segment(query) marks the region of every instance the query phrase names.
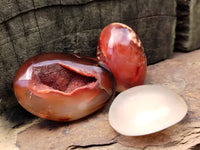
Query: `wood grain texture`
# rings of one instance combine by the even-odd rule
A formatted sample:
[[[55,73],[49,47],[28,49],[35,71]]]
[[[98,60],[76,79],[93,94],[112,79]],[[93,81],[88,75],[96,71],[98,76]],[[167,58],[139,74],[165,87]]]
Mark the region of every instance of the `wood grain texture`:
[[[113,22],[122,22],[132,27],[138,34],[143,43],[148,60],[148,63],[154,63],[167,58],[172,55],[175,31],[176,14],[175,10],[176,4],[175,0],[164,1],[160,0],[152,0],[151,2],[147,0],[138,1],[126,0],[122,1],[118,0],[62,0],[58,1],[48,0],[0,0],[0,70],[1,74],[0,79],[0,87],[4,90],[0,90],[0,113],[5,109],[18,105],[14,96],[12,88],[12,81],[17,70],[24,61],[33,56],[39,53],[57,51],[55,52],[73,53],[95,57],[98,37],[102,29],[107,25]]]
[[[175,48],[182,51],[191,51],[200,48],[200,25],[199,27],[200,21],[200,2],[197,0],[177,0],[177,20],[176,33],[176,37]]]

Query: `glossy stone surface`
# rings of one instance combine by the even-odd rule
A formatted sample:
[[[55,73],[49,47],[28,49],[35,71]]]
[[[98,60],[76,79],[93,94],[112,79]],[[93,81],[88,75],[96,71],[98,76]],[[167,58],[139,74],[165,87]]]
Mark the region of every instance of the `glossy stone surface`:
[[[109,121],[112,127],[118,132],[124,135],[131,136],[137,136],[149,134],[162,130],[171,126],[177,123],[184,118],[187,112],[187,106],[185,102],[181,97],[170,90],[161,86],[157,85],[143,85],[131,88],[119,94],[114,100],[110,108],[109,113]]]
[[[112,96],[114,92],[114,80],[111,72],[104,68],[100,66],[96,60],[84,57],[69,54],[53,53],[47,53],[45,54],[41,54],[31,58],[24,63],[19,69],[16,74],[13,85],[15,94],[18,101],[24,108],[33,114],[40,117],[51,120],[60,121],[69,121],[78,119],[86,116],[94,112],[102,107]]]
[[[145,79],[146,73],[146,68],[147,64],[145,55],[144,50],[142,44],[140,40],[134,31],[129,27],[123,24],[119,23],[112,23],[104,28],[101,33],[99,38],[97,50],[97,56],[98,60],[109,68],[114,75],[114,76],[116,80],[117,86],[116,90],[120,92],[126,89],[130,88],[134,86],[143,84]]]

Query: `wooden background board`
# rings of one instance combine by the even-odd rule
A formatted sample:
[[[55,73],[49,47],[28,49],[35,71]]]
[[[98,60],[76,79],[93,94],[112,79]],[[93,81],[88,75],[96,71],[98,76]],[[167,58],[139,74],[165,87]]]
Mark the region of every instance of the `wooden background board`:
[[[176,4],[175,0],[170,0],[166,1],[160,0],[144,0],[140,1],[136,0],[75,0],[61,0],[57,1],[51,0],[4,0],[0,2],[0,70],[1,74],[0,79],[0,113],[7,108],[15,107],[17,103],[13,93],[12,86],[13,79],[16,71],[24,61],[33,56],[40,53],[53,51],[60,52],[73,53],[90,56],[95,56],[98,37],[102,29],[111,22],[122,22],[132,27],[138,34],[143,43],[149,64],[154,63],[167,58],[172,55],[175,34],[176,10]]]

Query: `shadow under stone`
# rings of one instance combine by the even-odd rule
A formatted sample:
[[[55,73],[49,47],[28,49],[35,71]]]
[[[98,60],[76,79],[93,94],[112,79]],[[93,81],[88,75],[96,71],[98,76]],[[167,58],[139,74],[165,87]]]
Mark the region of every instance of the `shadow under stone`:
[[[3,111],[2,116],[8,121],[12,124],[12,128],[16,128],[20,126],[28,123],[34,120],[35,118],[36,120],[36,116],[33,115],[27,111],[22,107],[18,104],[17,106],[10,108],[7,109]]]

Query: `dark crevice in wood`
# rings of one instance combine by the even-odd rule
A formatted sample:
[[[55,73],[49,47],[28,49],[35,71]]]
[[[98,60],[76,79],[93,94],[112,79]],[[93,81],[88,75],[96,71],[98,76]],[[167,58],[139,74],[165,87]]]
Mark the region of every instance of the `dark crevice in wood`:
[[[189,8],[190,0],[183,1],[179,0],[177,0],[177,9],[176,7],[177,18],[176,31],[175,29],[176,36],[175,41],[174,48],[178,50],[185,50],[188,48],[186,47],[185,47],[183,43],[187,42],[189,39]]]
[[[5,60],[0,52],[0,59],[3,65],[4,66],[6,66],[6,64]],[[5,67],[4,68],[7,73],[8,71],[7,67]],[[1,88],[2,88],[2,87],[1,86]]]
[[[81,31],[79,32],[72,32],[68,34],[66,34],[64,35],[54,39],[54,40],[46,42],[43,42],[44,46],[45,45],[49,43],[51,43],[58,40],[63,39],[67,36],[71,34],[76,34],[76,35],[80,33],[81,33]],[[85,32],[93,30],[100,30],[100,28],[92,28],[94,29],[84,30],[84,32]],[[2,45],[9,43],[7,42],[8,43],[3,43]],[[35,47],[31,47],[34,48],[39,47],[37,46]],[[15,39],[13,38],[12,38],[13,40]],[[77,38],[76,37],[76,39],[77,39]],[[0,44],[0,46],[1,46],[1,45]]]
[[[120,13],[120,22],[122,22],[122,13]],[[122,7],[120,2],[119,5],[119,10],[122,10]]]
[[[137,17],[139,13],[138,8],[138,0],[136,0],[136,7],[137,11],[136,9],[137,15]]]
[[[98,7],[99,11],[99,16],[100,28],[103,28],[102,21],[102,17],[101,13],[102,15],[101,8],[102,7]]]
[[[159,17],[160,18],[164,17],[169,18],[170,17],[175,18],[177,16],[169,15],[148,15],[150,16],[138,17],[133,19],[135,20],[146,19],[150,18],[154,18]]]
[[[84,145],[70,145],[69,148],[68,146],[66,150],[73,150],[79,148],[85,149],[93,147],[103,146],[107,146],[117,143],[117,142],[112,140],[112,141],[107,142],[109,143],[98,144]]]
[[[20,17],[22,24],[25,38],[27,43],[28,43],[27,34],[28,34],[26,30],[23,18],[23,16],[20,16]],[[18,8],[19,12],[21,12],[21,7],[20,9],[19,1],[17,0],[15,0]]]
[[[9,23],[5,23],[4,25],[6,30],[8,34],[8,36],[10,39],[13,50],[13,51],[15,55],[15,56],[18,66],[20,65],[20,61],[15,48],[13,38],[12,40],[12,36],[10,32],[10,28],[8,24]]]
[[[40,29],[37,18],[36,13],[36,12],[35,10],[34,12],[34,16],[36,23],[37,29],[38,27],[39,36],[41,40],[40,49],[39,48],[40,52],[39,53],[43,52],[42,51],[42,49],[44,49],[42,36],[41,35]],[[33,3],[34,10],[36,9],[35,5],[34,0],[32,0],[32,5]]]
[[[192,150],[200,150],[200,144],[198,144],[196,145],[189,149]]]

